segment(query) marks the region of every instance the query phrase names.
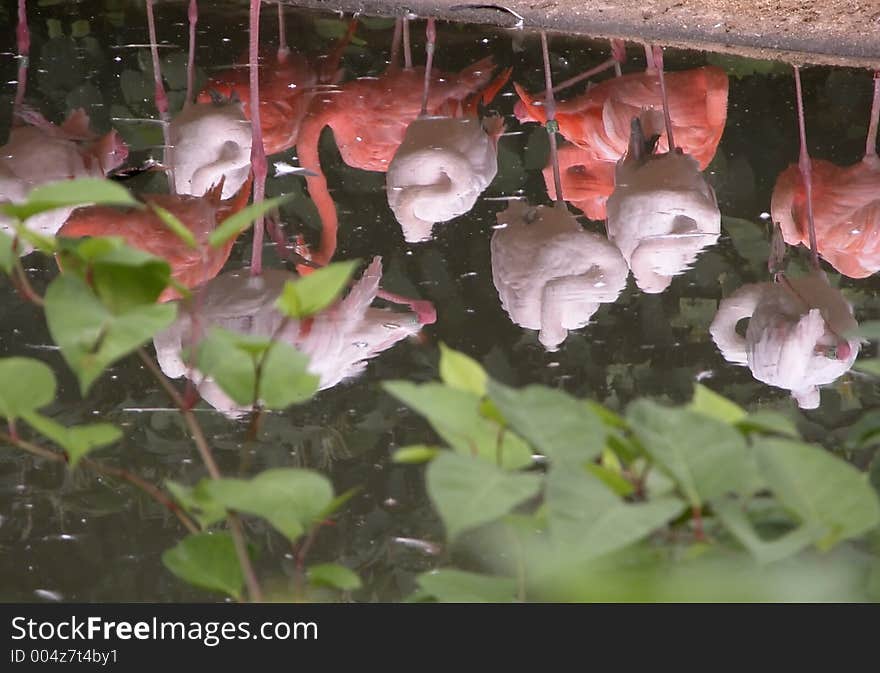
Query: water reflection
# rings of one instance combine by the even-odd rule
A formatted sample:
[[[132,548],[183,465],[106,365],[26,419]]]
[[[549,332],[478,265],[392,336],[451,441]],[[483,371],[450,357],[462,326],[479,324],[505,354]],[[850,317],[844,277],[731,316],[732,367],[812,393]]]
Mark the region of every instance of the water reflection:
[[[658,67],[650,50],[648,70],[611,76],[559,104],[561,187],[535,141],[546,130],[523,121],[545,121],[541,89],[534,35],[523,36],[524,52],[510,50],[510,33],[442,24],[423,116],[425,72],[403,34],[404,21],[344,20],[288,11],[280,23],[266,16],[259,68],[259,109],[265,148],[281,165],[311,168],[317,176],[286,175],[269,179],[269,193],[294,192],[276,218],[299,240],[324,230],[312,264],[353,257],[374,261],[342,302],[310,323],[286,325],[283,339],[310,354],[325,393],[308,405],[264,418],[263,433],[242,451],[240,426],[208,408],[198,409],[227,474],[300,461],[319,436],[331,436],[341,462],[315,462],[343,487],[364,486],[333,532],[320,540],[316,555],[370,565],[364,581],[384,600],[406,594],[421,561],[383,555],[390,541],[440,539],[419,474],[388,463],[393,447],[434,442],[436,437],[379,391],[378,380],[432,378],[434,349],[419,349],[415,337],[442,340],[475,356],[499,379],[518,384],[539,381],[600,400],[617,411],[641,394],[684,400],[697,377],[750,409],[779,408],[824,441],[878,402],[876,389],[848,372],[862,346],[847,333],[855,322],[880,315],[873,279],[857,283],[813,271],[798,278],[796,254],[783,275],[764,283],[767,235],[754,221],[770,201],[769,188],[790,157],[794,125],[779,78],[705,65],[711,55],[667,51],[668,109],[677,153],[669,153]],[[163,79],[169,90],[168,143],[161,140],[153,91],[130,82],[153,79],[146,53],[117,45],[146,43],[143,11],[132,10],[118,34],[92,22],[109,74],[94,99],[74,105],[36,88],[26,103],[60,124],[69,111],[85,105],[90,135],[56,133],[21,106],[0,163],[1,184],[20,184],[9,160],[27,165],[35,183],[74,164],[99,175],[123,163],[125,148],[105,122],[114,117],[134,148],[125,165],[135,174],[126,183],[145,202],[173,212],[203,245],[194,252],[170,233],[155,211],[81,209],[69,219],[64,235],[114,234],[171,261],[177,281],[196,288],[204,322],[247,334],[270,336],[282,322],[272,303],[292,273],[275,267],[253,277],[245,262],[250,233],[209,257],[205,237],[249,199],[251,89],[242,54],[247,33],[235,8],[205,3],[199,25],[199,57],[187,69],[170,67],[186,61],[186,15],[183,3],[162,3],[159,19]],[[0,461],[2,497],[11,513],[0,529],[0,542],[12,549],[1,568],[25,600],[47,586],[70,598],[177,598],[183,590],[164,575],[157,554],[180,536],[166,513],[91,478],[69,483],[43,467],[5,456]],[[79,400],[69,380],[53,415],[79,420],[104,415],[131,433],[130,445],[108,456],[153,477],[195,483],[202,475],[166,401],[133,362],[109,371],[88,403]],[[840,271],[873,270],[871,180],[870,155],[829,188],[823,160],[812,161],[816,226],[822,255]],[[426,158],[446,157],[450,148],[467,157],[473,185],[466,198],[442,197],[443,211],[414,212],[423,239],[430,224],[458,216],[456,224],[435,227],[429,243],[407,247],[395,217],[394,195],[441,172]],[[184,359],[197,329],[182,303],[179,322],[154,343],[168,375],[191,379],[208,404],[233,417],[242,411]],[[43,321],[9,292],[4,310],[6,353],[35,355],[30,344],[48,344]],[[568,77],[605,58],[606,45],[559,36],[549,57],[555,70]],[[55,565],[59,529],[77,537],[64,543],[88,560],[89,572],[71,576]],[[848,160],[845,141],[817,122],[814,142],[841,166]],[[806,241],[803,179],[789,171],[796,188],[779,221],[790,208],[800,241]],[[672,190],[637,177],[644,168],[688,177]],[[51,496],[73,513],[88,511],[90,518],[64,524],[45,506]],[[820,122],[829,102],[815,95],[827,74],[816,69],[808,91]],[[158,170],[141,171],[145,151],[155,155],[173,176],[173,188]],[[41,283],[55,275],[53,260],[29,259]],[[845,244],[824,243],[850,224],[864,235]],[[633,70],[617,44],[604,69]],[[274,252],[309,251],[276,231]],[[713,190],[725,216],[742,218],[719,234]],[[831,204],[844,187],[858,187],[859,196],[843,199],[850,211]],[[35,57],[43,70],[65,77],[64,63]],[[825,386],[820,409],[802,416],[788,396],[807,409],[819,403],[817,386]],[[30,133],[42,138],[26,151],[9,150]],[[57,7],[32,5],[39,18],[62,16]],[[838,72],[841,80],[866,82],[865,73]],[[511,65],[525,106],[506,81]],[[633,118],[647,141],[631,143]],[[626,216],[614,202],[625,198],[634,204]],[[59,229],[68,214],[60,212],[46,230]],[[202,84],[181,94],[183,78]],[[299,31],[288,47],[283,28]],[[630,264],[637,281],[626,288]]]
[[[186,377],[195,383],[201,397],[215,408],[231,416],[237,416],[251,409],[237,404],[225,394],[213,380],[203,375],[185,360],[183,351],[196,352],[200,340],[211,326],[218,326],[245,335],[271,338],[291,344],[309,357],[308,371],[320,378],[319,389],[329,388],[356,376],[366,368],[367,362],[402,340],[419,333],[426,318],[420,311],[399,311],[371,306],[378,296],[402,302],[406,300],[382,292],[379,287],[382,275],[381,259],[376,257],[344,298],[314,317],[305,321],[286,320],[275,306],[286,282],[297,277],[285,271],[268,269],[258,276],[232,272],[222,274],[204,286],[193,300],[191,307],[196,312],[184,311],[172,326],[155,337],[154,344],[161,369],[170,378]]]

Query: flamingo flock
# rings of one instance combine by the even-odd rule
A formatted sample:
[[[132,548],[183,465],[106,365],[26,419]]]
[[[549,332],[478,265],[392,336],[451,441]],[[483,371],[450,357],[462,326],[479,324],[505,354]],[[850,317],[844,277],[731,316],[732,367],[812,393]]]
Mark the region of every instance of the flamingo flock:
[[[156,116],[164,132],[158,169],[167,175],[167,191],[138,195],[143,209],[89,206],[48,211],[26,222],[42,234],[66,237],[113,236],[168,261],[175,283],[158,300],[180,301],[183,287],[193,292],[177,322],[154,341],[162,369],[171,377],[187,377],[211,405],[233,416],[242,411],[184,358],[208,323],[259,336],[275,335],[284,320],[273,306],[285,282],[333,262],[345,231],[321,157],[322,137],[328,129],[342,161],[351,168],[383,174],[388,210],[407,245],[428,245],[449,227],[469,227],[467,216],[498,175],[499,146],[511,124],[541,124],[547,128],[550,151],[543,177],[552,206],[513,198],[498,212],[490,243],[492,279],[502,307],[514,324],[534,332],[547,352],[561,349],[570,331],[582,328],[623,293],[631,273],[639,292],[662,293],[722,234],[721,213],[706,170],[718,151],[727,119],[729,88],[726,72],[712,65],[667,72],[661,47],[646,45],[644,70],[625,73],[626,45],[613,39],[610,58],[589,71],[554,86],[547,37],[541,33],[544,89],[533,94],[489,55],[457,71],[442,71],[434,63],[439,38],[435,18],[425,20],[425,65],[414,65],[409,18],[396,19],[387,68],[374,77],[352,77],[344,58],[360,27],[355,17],[321,58],[288,46],[283,5],[277,1],[277,44],[267,50],[260,43],[261,0],[250,0],[247,53],[231,66],[212,74],[200,90],[195,89],[198,1],[188,0],[187,87],[181,110],[171,111],[162,76],[154,0],[145,0],[154,77]],[[802,156],[777,178],[770,209],[784,243],[810,247],[810,275],[792,279],[774,268],[771,281],[744,286],[722,301],[710,333],[726,361],[749,368],[757,380],[789,391],[803,408],[819,406],[819,386],[833,382],[851,368],[860,349],[852,308],[820,268],[822,259],[846,277],[863,278],[880,270],[880,162],[876,150],[880,97],[880,74],[876,75],[864,159],[846,168],[808,156],[799,73],[796,69]],[[433,304],[382,289],[382,259],[376,256],[342,299],[311,321],[284,323],[280,337],[311,357],[310,369],[325,389],[358,375],[369,360],[438,320]],[[128,148],[115,131],[97,136],[85,111],[73,109],[62,123],[51,123],[25,101],[30,38],[25,0],[18,0],[17,40],[20,62],[10,137],[0,152],[0,201],[22,202],[36,185],[62,179],[111,176],[128,161]],[[302,231],[289,240],[277,213],[255,221],[248,273],[225,270],[236,240],[211,248],[208,237],[228,218],[265,198],[268,157],[292,150],[322,226],[316,240]],[[263,267],[264,231],[296,272]],[[510,121],[491,109],[510,85],[516,102]],[[615,74],[570,97],[561,92],[612,67]],[[165,221],[169,212],[193,235],[195,246],[185,246]],[[735,329],[742,319],[750,319],[744,336]]]

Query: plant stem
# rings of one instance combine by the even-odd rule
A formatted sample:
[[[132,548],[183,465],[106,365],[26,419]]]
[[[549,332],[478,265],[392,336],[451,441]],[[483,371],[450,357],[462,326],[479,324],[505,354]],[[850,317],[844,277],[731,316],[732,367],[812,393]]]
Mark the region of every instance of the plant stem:
[[[211,479],[221,479],[221,474],[206,439],[203,431],[195,416],[180,394],[167,379],[153,360],[146,352],[142,346],[137,351],[138,355],[181,412]],[[262,602],[263,595],[248,553],[240,520],[235,512],[227,510],[227,519],[235,546],[238,559],[244,575],[251,601],[256,602]]]
[[[167,509],[175,514],[185,528],[192,533],[198,533],[200,529],[186,513],[168,496],[161,489],[137,475],[122,468],[111,466],[90,458],[83,458],[78,462],[100,474],[128,482],[141,490]],[[13,437],[6,433],[0,431],[0,439],[27,452],[45,459],[66,464],[68,460],[65,454],[51,450],[28,441]]]
[[[22,295],[24,299],[42,308],[45,304],[43,297],[36,292],[30,283],[28,276],[21,263],[21,258],[16,256],[14,263],[14,270],[12,278],[14,284]]]

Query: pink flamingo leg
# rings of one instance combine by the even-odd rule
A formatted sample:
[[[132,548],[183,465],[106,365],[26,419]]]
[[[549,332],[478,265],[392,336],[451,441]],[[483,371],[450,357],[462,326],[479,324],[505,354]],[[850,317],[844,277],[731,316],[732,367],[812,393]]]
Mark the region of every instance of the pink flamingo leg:
[[[417,300],[406,297],[380,289],[376,292],[378,297],[387,301],[408,306],[415,312],[420,325],[424,325],[435,324],[437,317],[436,309],[433,304],[427,300]]]
[[[556,193],[556,207],[564,207],[564,201],[562,193],[561,180],[559,165],[556,133],[558,125],[555,119],[555,102],[553,91],[552,76],[549,57],[549,49],[546,34],[543,30],[541,34],[542,52],[545,80],[545,95],[546,125],[549,141],[551,162],[553,169],[554,184]]]
[[[170,145],[168,121],[168,102],[163,83],[159,58],[154,15],[154,0],[146,0],[146,5],[151,54],[154,78],[155,102],[162,124],[164,146],[166,150],[170,149]],[[172,194],[176,192],[173,176],[173,168],[169,165],[168,170],[169,188]]]
[[[250,106],[252,130],[252,144],[251,161],[254,178],[254,187],[253,202],[258,203],[264,200],[267,164],[261,129],[259,87],[259,63],[258,59],[259,41],[260,0],[251,0],[250,7],[249,38],[249,66]],[[260,275],[262,271],[262,254],[264,227],[264,219],[261,215],[254,224],[251,264],[251,275]]]
[[[665,83],[662,48],[656,45],[653,49],[653,57],[658,73],[662,99],[664,118],[666,129],[669,152],[675,151],[676,147],[674,140],[672,123],[669,110],[667,90]]]
[[[409,19],[405,16],[403,19],[403,32],[404,54],[404,67],[408,70],[412,68],[412,57],[409,26]]]
[[[658,68],[655,62],[655,52],[650,45],[645,44],[644,47],[646,59],[646,72],[652,72]]]
[[[568,79],[556,85],[553,90],[556,93],[567,88],[601,73],[610,68],[614,68],[616,76],[621,76],[621,64],[626,60],[625,51],[625,43],[621,40],[611,40],[612,50],[612,57],[601,63],[593,68]]]
[[[290,53],[290,50],[286,38],[286,29],[283,5],[281,1],[279,0],[277,4],[278,24],[278,31],[279,43],[277,55],[277,59],[279,63],[285,63]]]
[[[18,0],[18,21],[16,33],[19,62],[16,86],[16,93],[14,101],[14,109],[17,113],[20,110],[24,100],[29,62],[30,36],[27,19],[26,0]]]
[[[800,142],[800,150],[798,164],[805,188],[808,225],[811,256],[811,262],[814,269],[819,270],[819,262],[817,244],[812,205],[812,187],[811,160],[808,153],[805,127],[802,89],[799,66],[794,66],[795,79],[798,110],[798,118]]]
[[[194,67],[195,53],[196,27],[198,19],[198,13],[197,0],[190,0],[188,10],[189,34],[189,42],[187,68],[187,82],[186,95],[184,104],[187,108],[192,102],[192,93],[194,86]]]
[[[874,72],[874,88],[871,113],[868,132],[866,140],[865,157],[870,160],[877,161],[877,152],[876,148],[878,129],[878,121],[880,121],[880,71]]]
[[[420,116],[427,115],[427,109],[433,61],[436,39],[436,34],[435,19],[430,18],[427,20],[426,35],[426,64],[424,77],[422,101]]]
[[[401,44],[402,30],[403,21],[400,17],[395,20],[395,25],[392,40],[390,56],[389,60],[388,71],[393,71],[399,68],[398,62]]]

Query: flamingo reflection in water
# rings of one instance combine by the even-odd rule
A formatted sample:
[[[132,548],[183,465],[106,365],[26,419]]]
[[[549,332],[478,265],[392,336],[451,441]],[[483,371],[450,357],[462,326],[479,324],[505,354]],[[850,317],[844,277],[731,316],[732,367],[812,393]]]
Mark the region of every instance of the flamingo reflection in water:
[[[28,70],[27,64],[30,46],[30,36],[27,21],[25,0],[18,0],[18,24],[16,32],[20,63],[13,107],[13,123],[8,140],[0,149],[0,202],[20,203],[26,200],[29,193],[36,186],[54,181],[89,177],[102,178],[122,165],[128,157],[128,148],[115,130],[100,136],[91,131],[89,115],[82,109],[72,110],[62,124],[56,125],[48,121],[37,111],[24,103]],[[54,235],[63,224],[73,209],[62,208],[36,214],[26,220],[26,226],[30,229],[46,235]],[[0,214],[0,229],[11,232],[11,222]],[[21,245],[20,250],[25,254],[31,249]]]
[[[304,321],[287,320],[274,306],[286,282],[296,278],[288,272],[268,268],[258,277],[235,272],[223,273],[203,287],[194,301],[198,308],[198,327],[188,312],[182,310],[177,322],[153,338],[158,360],[164,373],[171,378],[188,377],[196,386],[201,396],[214,407],[231,416],[238,416],[248,411],[229,398],[213,380],[203,375],[184,360],[184,349],[198,346],[198,334],[204,334],[210,326],[217,326],[251,336],[271,337],[290,344],[309,357],[308,371],[320,378],[319,389],[326,389],[357,376],[365,370],[369,361],[402,340],[418,334],[423,326],[422,316],[416,311],[396,311],[371,305],[381,295],[379,288],[382,272],[381,258],[373,259],[360,279],[355,282],[346,296],[327,309]]]
[[[782,265],[771,257],[770,269],[775,275],[774,282],[746,285],[722,301],[710,328],[712,337],[725,359],[735,364],[748,366],[755,378],[769,385],[791,391],[800,408],[816,409],[820,402],[819,386],[832,383],[852,367],[861,346],[859,338],[850,335],[858,327],[852,307],[839,290],[831,286],[820,267],[816,233],[813,221],[809,156],[807,152],[799,68],[795,68],[801,148],[798,165],[806,190],[805,217],[811,246],[810,273],[801,278],[789,278],[778,270]],[[736,331],[737,322],[748,317],[749,321],[744,337]]]
[[[401,227],[406,241],[412,243],[429,240],[435,223],[448,221],[470,211],[480,195],[497,175],[497,143],[505,127],[499,115],[480,118],[474,110],[460,108],[455,116],[427,114],[436,34],[434,19],[428,19],[426,34],[426,62],[421,111],[418,118],[408,125],[404,138],[388,167],[386,185],[389,205]],[[503,80],[496,80],[495,87],[503,85]]]
[[[622,75],[596,84],[583,93],[559,104],[557,118],[561,134],[574,145],[562,147],[559,158],[563,188],[569,200],[590,219],[604,220],[606,216],[605,204],[614,187],[614,166],[627,152],[631,137],[632,119],[639,117],[645,137],[658,136],[657,153],[668,154],[670,145],[660,109],[668,110],[677,147],[696,161],[701,171],[706,168],[716,153],[726,121],[728,90],[728,78],[721,68],[709,66],[667,73],[665,77],[667,104],[663,103],[659,82],[662,63],[656,60],[656,50],[646,46],[647,66],[645,72]],[[521,122],[545,122],[546,115],[539,100],[517,85],[520,100],[514,112]],[[614,65],[618,71],[625,54],[623,42],[615,39],[612,43],[612,58],[595,68],[554,88],[559,90]],[[549,165],[543,172],[548,190],[555,199],[552,169]]]
[[[297,148],[300,165],[314,174],[307,178],[308,191],[317,208],[322,224],[321,240],[318,249],[310,251],[301,245],[300,252],[321,266],[333,258],[337,246],[338,214],[321,167],[319,152],[319,139],[324,128],[331,127],[338,148],[344,162],[354,168],[385,173],[405,137],[408,128],[424,110],[427,115],[455,116],[460,107],[462,111],[475,109],[478,101],[489,103],[506,81],[507,74],[503,73],[493,81],[492,74],[495,67],[491,57],[484,58],[459,72],[450,74],[434,69],[427,75],[429,92],[426,103],[422,101],[426,78],[426,67],[399,66],[396,48],[392,48],[392,60],[385,72],[377,77],[361,78],[346,82],[333,92],[327,91],[318,96],[301,126]],[[405,49],[406,63],[411,63],[409,51]]]
[[[880,71],[874,74],[874,90],[864,157],[859,163],[844,167],[819,159],[812,159],[806,167],[810,174],[812,195],[812,205],[818,254],[832,265],[839,272],[851,278],[863,278],[880,271],[880,160],[876,150],[878,122],[880,115]],[[779,177],[773,191],[771,210],[773,221],[779,223],[786,242],[792,245],[809,245],[809,231],[806,185],[800,166],[793,163]]]
[[[601,304],[615,301],[625,286],[629,271],[625,261],[617,247],[604,236],[584,230],[562,201],[554,124],[554,103],[546,35],[541,33],[546,85],[546,107],[551,156],[556,176],[556,201],[554,205],[533,207],[514,200],[506,210],[498,214],[498,228],[493,235],[491,243],[491,262],[494,282],[503,306],[513,322],[525,328],[539,330],[538,340],[549,351],[558,350],[570,330],[586,326]]]

